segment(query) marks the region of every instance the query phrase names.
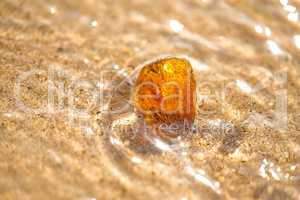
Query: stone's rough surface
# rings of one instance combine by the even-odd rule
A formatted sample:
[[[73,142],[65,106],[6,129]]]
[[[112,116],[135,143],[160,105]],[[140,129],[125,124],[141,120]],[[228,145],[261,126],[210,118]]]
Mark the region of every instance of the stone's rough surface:
[[[195,116],[195,80],[193,74],[192,67],[188,60],[181,58],[164,58],[144,66],[140,73],[136,82],[134,93],[134,103],[137,110],[144,118],[145,121],[148,125],[165,123],[166,124],[178,123],[179,124],[186,122],[189,124],[193,123]]]

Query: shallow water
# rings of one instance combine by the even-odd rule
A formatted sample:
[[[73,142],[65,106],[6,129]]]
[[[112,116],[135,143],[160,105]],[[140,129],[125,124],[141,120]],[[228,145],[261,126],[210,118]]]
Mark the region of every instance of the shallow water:
[[[0,5],[0,128],[1,132],[0,139],[0,195],[1,199],[129,199],[178,199],[182,200],[199,199],[300,199],[300,156],[299,75],[300,31],[298,15],[299,2],[286,0],[242,1],[229,0],[225,1],[208,0],[158,1],[135,0],[127,1],[90,0],[84,1],[33,0],[29,1],[1,0]],[[141,142],[140,133],[149,132],[140,128],[140,121],[131,104],[131,92],[139,69],[146,63],[164,56],[187,57],[192,64],[197,84],[197,115],[193,132],[186,137],[177,138],[171,144],[153,135],[148,135],[149,144]]]

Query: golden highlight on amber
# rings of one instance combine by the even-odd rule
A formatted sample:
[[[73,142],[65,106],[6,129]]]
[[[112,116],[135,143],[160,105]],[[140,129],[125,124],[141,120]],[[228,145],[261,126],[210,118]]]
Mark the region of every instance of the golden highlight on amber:
[[[164,124],[181,123],[186,122],[190,124],[193,123],[195,116],[195,90],[196,86],[191,64],[185,58],[164,58],[149,64],[143,67],[137,79],[134,91],[134,104],[139,114],[142,115],[147,125],[166,123]]]

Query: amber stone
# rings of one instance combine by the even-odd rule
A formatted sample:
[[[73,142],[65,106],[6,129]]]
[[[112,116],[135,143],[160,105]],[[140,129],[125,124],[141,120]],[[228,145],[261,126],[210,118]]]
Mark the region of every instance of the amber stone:
[[[185,58],[164,58],[146,65],[141,69],[136,82],[134,90],[134,104],[139,115],[142,116],[147,125],[160,124],[171,124],[175,123],[180,124],[187,122],[189,124],[193,123],[195,116],[195,90],[196,86],[191,64]]]

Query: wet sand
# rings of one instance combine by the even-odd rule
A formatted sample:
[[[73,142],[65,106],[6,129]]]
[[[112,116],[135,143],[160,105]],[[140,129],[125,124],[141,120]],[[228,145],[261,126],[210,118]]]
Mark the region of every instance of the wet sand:
[[[298,17],[299,1],[238,1],[230,0],[224,1],[202,0],[165,1],[127,0],[120,1],[102,0],[73,1],[45,0],[0,0],[0,195],[0,199],[78,199],[82,200],[105,199],[293,199],[300,199],[300,111],[299,102],[300,30]],[[195,123],[198,128],[192,136],[183,139],[177,149],[158,143],[146,147],[131,135],[136,131],[137,120],[132,107],[115,115],[107,112],[117,110],[130,99],[131,84],[121,82],[145,62],[164,55],[187,56],[191,60],[197,84],[197,114]],[[152,150],[153,145],[157,145],[158,151]],[[118,91],[117,86],[123,86]]]

